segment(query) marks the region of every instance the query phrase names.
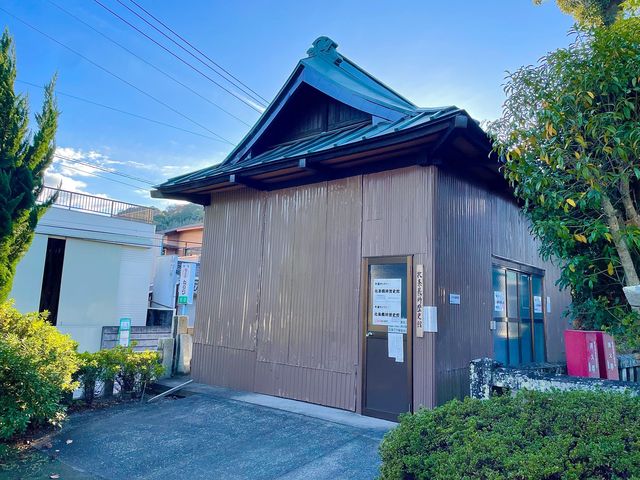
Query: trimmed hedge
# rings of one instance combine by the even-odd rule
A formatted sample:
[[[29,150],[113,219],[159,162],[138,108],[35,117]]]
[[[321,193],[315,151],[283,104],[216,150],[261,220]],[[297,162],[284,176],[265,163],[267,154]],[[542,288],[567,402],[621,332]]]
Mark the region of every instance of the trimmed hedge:
[[[462,401],[455,400],[433,410],[422,409],[416,413],[402,416],[399,426],[386,434],[380,448],[382,463],[380,479],[504,479],[595,479],[640,478],[640,399],[628,395],[599,392],[531,392],[523,391],[514,396],[493,397],[488,400],[466,399]]]

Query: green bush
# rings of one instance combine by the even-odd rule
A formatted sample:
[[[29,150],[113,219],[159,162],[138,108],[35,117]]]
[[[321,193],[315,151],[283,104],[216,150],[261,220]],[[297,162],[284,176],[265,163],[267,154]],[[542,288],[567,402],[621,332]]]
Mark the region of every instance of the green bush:
[[[417,413],[404,415],[398,427],[387,433],[380,447],[382,460],[381,479],[455,479],[459,478],[506,479],[597,479],[640,478],[640,399],[628,395],[598,392],[521,392],[514,396],[495,397],[484,401],[473,399],[455,400],[433,410],[421,410]]]
[[[76,385],[73,380],[73,375],[78,367],[76,344],[68,335],[64,335],[46,321],[46,315],[35,313],[23,315],[16,310],[11,303],[2,303],[0,307],[0,440],[8,440],[14,435],[24,432],[30,424],[59,423],[64,417],[64,408],[61,404],[62,397],[68,392],[72,392]]]
[[[85,352],[78,355],[80,364],[77,377],[82,387],[84,400],[88,405],[92,404],[96,396],[100,394],[98,390],[98,385],[102,384],[102,390],[105,385],[112,385],[117,369],[112,360],[108,350],[102,350],[94,353],[89,352]]]
[[[106,359],[106,364],[110,366],[115,374],[114,381],[119,387],[122,394],[129,395],[136,397],[142,394],[145,387],[153,382],[164,373],[164,369],[160,363],[160,357],[158,352],[153,351],[133,352],[133,346],[126,347],[118,346],[110,350],[103,350]]]

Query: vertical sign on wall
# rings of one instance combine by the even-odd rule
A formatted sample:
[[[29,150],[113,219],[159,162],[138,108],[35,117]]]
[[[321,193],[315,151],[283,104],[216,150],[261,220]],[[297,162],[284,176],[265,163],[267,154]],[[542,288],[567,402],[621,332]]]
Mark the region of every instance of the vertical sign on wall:
[[[128,347],[130,343],[131,318],[121,318],[119,327],[118,336],[118,346]]]
[[[180,305],[193,304],[193,298],[196,268],[196,264],[189,262],[181,262],[180,269],[180,273],[178,293],[178,304]]]
[[[416,306],[415,310],[416,316],[416,337],[423,337],[424,335],[423,311],[424,281],[423,265],[419,263],[416,267]]]

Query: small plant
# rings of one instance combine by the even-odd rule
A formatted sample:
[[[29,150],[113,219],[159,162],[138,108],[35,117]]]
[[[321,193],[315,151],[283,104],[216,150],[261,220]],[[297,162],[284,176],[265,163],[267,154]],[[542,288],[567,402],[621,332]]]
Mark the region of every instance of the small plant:
[[[79,354],[80,367],[77,374],[77,378],[82,386],[84,399],[87,404],[91,405],[96,397],[103,393],[105,386],[111,386],[117,369],[113,363],[107,350],[102,350],[94,353],[86,352]]]
[[[136,352],[132,349],[134,345],[127,347],[118,346],[110,350],[104,350],[105,364],[114,374],[114,381],[118,386],[121,393],[136,398],[143,394],[145,387],[152,383],[164,373],[164,369],[160,363],[160,358],[158,352],[150,351]]]
[[[449,479],[453,478],[480,479],[595,479],[640,478],[640,399],[629,395],[600,392],[531,392],[523,391],[514,396],[494,397],[488,400],[466,399],[462,401],[455,400],[433,410],[421,410],[417,413],[404,415],[398,427],[386,434],[380,448],[382,462],[381,479]]]
[[[53,326],[46,321],[46,314],[31,313],[24,315],[17,311],[9,302],[0,304],[0,440],[8,440],[13,436],[24,432],[29,426],[47,423],[58,425],[64,417],[65,409],[61,402],[65,394],[74,390],[77,384],[72,378],[78,368],[77,345],[68,335],[63,335]]]

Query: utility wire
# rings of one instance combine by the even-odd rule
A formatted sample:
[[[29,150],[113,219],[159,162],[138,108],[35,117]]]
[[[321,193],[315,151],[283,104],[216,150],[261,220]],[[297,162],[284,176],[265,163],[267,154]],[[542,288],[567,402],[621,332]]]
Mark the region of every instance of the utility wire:
[[[269,103],[269,101],[252,89],[231,73],[187,40],[161,20],[155,16],[149,11],[147,10],[134,0],[129,0],[129,2],[137,6],[142,11],[161,25],[201,55],[236,82],[241,86],[235,85],[237,87],[247,94],[252,94],[259,99],[263,101],[265,105]],[[249,92],[248,92],[239,86],[246,88]]]
[[[219,141],[217,138],[199,133],[157,120],[124,110],[87,99],[63,92],[57,89],[56,88],[55,94],[70,98],[96,106],[110,110],[136,118],[174,129],[187,133],[209,139]],[[45,89],[46,87],[27,81],[17,79],[16,81],[36,88]]]
[[[85,232],[117,235],[121,232],[105,232],[104,230],[100,230],[88,228],[74,227],[68,225],[52,224],[44,222],[38,222],[37,226],[44,227],[57,228],[65,230],[69,230]],[[189,248],[189,245],[193,244],[195,248],[202,248],[202,243],[181,241],[186,244],[183,246],[179,246],[176,248]],[[168,246],[163,242],[158,242],[153,239],[148,245],[156,247],[163,247]],[[125,236],[142,239],[149,240],[149,237],[125,233]],[[90,210],[85,210],[78,208],[71,207],[72,210],[89,212],[100,215],[100,212],[93,212]],[[126,216],[119,217],[115,215],[111,218],[117,218],[127,220]],[[82,195],[81,191],[76,193]],[[73,222],[73,224],[80,224],[77,222]],[[154,225],[156,224],[150,223],[147,225]],[[140,233],[138,229],[134,231]],[[147,209],[151,207],[143,207]],[[82,224],[86,226],[90,224]],[[169,244],[169,248],[173,247]],[[127,229],[133,231],[133,229]],[[106,200],[112,200],[110,199],[105,199]],[[161,232],[156,232],[157,234]]]
[[[51,4],[69,16],[75,19],[113,44],[124,50],[139,60],[186,89],[197,96],[243,124],[250,127],[251,125],[219,105],[217,103],[201,94],[173,76],[140,56],[122,44],[102,32],[63,7],[51,0],[46,0]]]
[[[98,0],[93,1],[126,24],[138,32],[158,46],[193,70],[219,87],[257,112],[262,113],[258,107],[225,87],[205,73],[175,53],[159,42],[148,35],[133,24],[105,5]],[[132,12],[148,23],[147,21],[135,12]],[[155,26],[151,25],[154,29],[158,30]]]
[[[0,10],[29,28],[33,30],[85,60],[101,70],[133,88],[137,91],[177,114],[196,125],[212,134],[223,142],[235,146],[232,142],[213,131],[204,125],[194,120],[178,110],[172,107],[165,102],[147,92],[115,73],[92,60],[76,50],[61,42],[22,19],[11,13],[4,8],[0,6]]]
[[[79,228],[80,227],[73,227],[66,225],[57,225],[40,222],[36,225],[42,227],[56,228],[64,230],[68,230],[92,233],[118,235],[118,232],[106,232],[103,230]],[[151,240],[150,242],[145,244],[144,246],[159,247],[163,247],[166,245]],[[135,238],[143,240],[149,240],[149,237],[145,236],[129,234],[124,235],[130,238]],[[80,208],[74,209],[72,206],[72,210],[89,212],[100,215],[100,212],[92,212],[89,210],[84,210]],[[115,216],[111,218],[117,218],[127,220],[127,217],[119,217]],[[112,242],[107,241],[104,243],[125,243],[123,242]],[[150,223],[147,225],[154,225],[156,224]],[[202,248],[197,246],[193,248]]]
[[[94,176],[100,178],[117,183],[118,183],[141,190],[145,191],[150,192],[150,189],[139,186],[108,177],[100,175],[94,172],[88,172],[79,168],[69,165],[65,165],[64,168],[68,168],[77,171],[86,175]]]
[[[142,178],[134,176],[121,172],[88,162],[54,153],[54,157],[69,162],[75,163],[106,172],[108,173],[126,178],[153,186],[154,183]]]
[[[120,0],[115,0],[121,5],[163,36],[210,70],[223,79],[248,96],[250,100],[262,108],[266,107],[266,103],[253,95],[242,90],[239,86],[220,74],[219,72],[206,62],[190,51],[154,25]],[[255,109],[254,107],[248,103],[242,98],[237,96],[233,93],[220,85],[219,86],[229,93],[245,103]]]

